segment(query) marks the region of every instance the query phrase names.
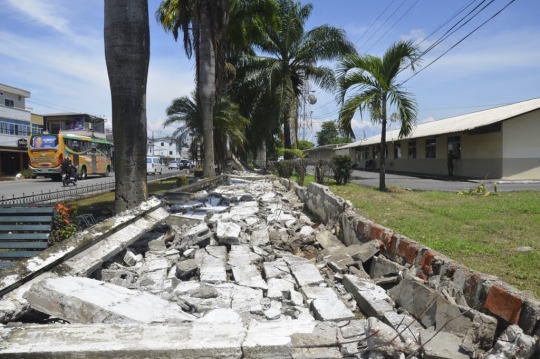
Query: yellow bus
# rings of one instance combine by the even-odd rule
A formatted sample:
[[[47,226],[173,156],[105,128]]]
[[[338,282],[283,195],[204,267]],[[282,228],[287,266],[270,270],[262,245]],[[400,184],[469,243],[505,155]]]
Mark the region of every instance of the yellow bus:
[[[111,143],[107,140],[69,134],[42,134],[30,136],[28,142],[29,168],[32,172],[32,179],[41,176],[55,180],[61,180],[61,164],[66,157],[69,157],[74,165],[78,167],[78,174],[80,179],[86,179],[88,175],[101,175],[106,176],[110,173],[112,166],[113,147]]]

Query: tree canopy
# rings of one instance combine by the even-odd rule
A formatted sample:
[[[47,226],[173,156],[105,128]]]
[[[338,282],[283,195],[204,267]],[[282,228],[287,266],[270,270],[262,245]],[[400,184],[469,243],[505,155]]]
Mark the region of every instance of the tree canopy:
[[[318,146],[322,146],[330,144],[339,144],[350,143],[351,141],[349,138],[340,136],[338,127],[334,121],[325,121],[321,126],[321,130],[318,132],[316,134]]]

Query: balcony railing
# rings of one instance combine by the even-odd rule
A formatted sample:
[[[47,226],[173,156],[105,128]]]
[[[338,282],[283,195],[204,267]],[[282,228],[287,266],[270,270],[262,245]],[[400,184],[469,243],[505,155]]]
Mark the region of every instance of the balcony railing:
[[[0,105],[0,118],[1,118],[26,121],[30,122],[31,118],[31,113],[25,109],[23,109],[12,107],[7,107],[1,104]]]

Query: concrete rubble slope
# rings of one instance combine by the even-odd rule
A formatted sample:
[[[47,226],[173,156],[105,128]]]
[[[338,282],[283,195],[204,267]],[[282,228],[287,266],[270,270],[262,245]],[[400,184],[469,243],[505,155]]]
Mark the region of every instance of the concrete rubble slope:
[[[100,240],[30,278],[0,298],[0,357],[11,358],[312,358],[467,358],[506,358],[511,354],[523,359],[532,358],[538,345],[537,338],[526,334],[516,326],[504,327],[496,318],[468,307],[465,300],[454,300],[450,294],[458,290],[442,281],[424,281],[409,263],[397,263],[387,256],[388,248],[382,246],[383,235],[361,241],[343,240],[344,231],[336,213],[350,205],[341,199],[325,200],[329,190],[311,183],[308,189],[293,190],[290,182],[273,177],[238,174],[213,187],[198,187],[196,193],[167,194],[160,207],[156,199],[130,217],[128,225],[115,227],[114,233],[99,233]],[[326,223],[321,223],[313,213],[304,212],[304,204],[318,205],[316,212]],[[0,271],[0,280],[6,289],[22,277],[4,278]],[[358,227],[358,231],[377,233],[377,228]],[[535,314],[534,307],[526,307],[531,319]]]

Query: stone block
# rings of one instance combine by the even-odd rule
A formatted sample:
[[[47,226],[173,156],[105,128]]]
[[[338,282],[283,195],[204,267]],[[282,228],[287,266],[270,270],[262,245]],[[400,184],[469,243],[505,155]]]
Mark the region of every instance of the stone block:
[[[377,240],[373,240],[358,246],[358,247],[353,250],[351,249],[355,246],[348,246],[349,252],[354,261],[361,261],[362,263],[366,262],[379,252],[381,246],[381,242]]]
[[[228,259],[227,263],[231,266],[235,267],[236,266],[248,266],[252,263],[251,256],[251,251],[248,245],[231,245],[231,249],[228,255]]]
[[[176,305],[151,294],[127,289],[122,287],[90,279],[77,277],[61,277],[59,278],[48,278],[33,285],[26,295],[27,300],[34,309],[75,323],[108,323],[112,324],[125,323],[156,323],[190,321],[197,318],[192,315],[184,312]]]
[[[183,279],[188,277],[195,273],[199,267],[197,261],[194,259],[187,259],[189,260],[182,261],[178,261],[176,264],[177,271],[176,271],[178,278],[179,278]]]
[[[250,246],[253,247],[253,246],[264,247],[270,243],[270,239],[269,235],[268,228],[263,228],[259,229],[254,229],[250,237]]]
[[[384,313],[383,320],[386,324],[392,327],[399,335],[408,352],[413,352],[419,349],[420,343],[419,345],[420,340],[419,336],[421,331],[424,329],[421,324],[416,321],[413,317],[406,315],[397,313],[392,311],[387,311],[389,312]]]
[[[469,359],[469,357],[460,346],[462,341],[461,338],[451,333],[443,332],[436,333],[433,329],[425,329],[420,332],[420,344],[423,345],[424,359]]]
[[[382,318],[385,312],[393,310],[394,304],[392,300],[383,289],[372,282],[353,275],[345,275],[343,279],[343,284],[346,290],[354,296],[361,311],[368,316],[370,316]]]
[[[216,236],[220,243],[236,244],[239,243],[240,234],[241,228],[238,224],[231,222],[224,222],[219,220],[217,221]]]
[[[387,356],[395,358],[399,357],[401,352],[406,352],[407,348],[403,343],[395,330],[378,319],[374,317],[370,317],[367,321],[366,330],[366,335],[367,347],[371,350],[380,352]]]
[[[246,331],[241,323],[215,323],[199,321],[190,323],[111,325],[97,324],[87,325],[81,324],[59,325],[27,325],[19,327],[0,328],[0,336],[4,339],[0,348],[0,358],[20,358],[37,359],[50,358],[61,359],[84,358],[90,359],[117,358],[143,359],[154,358],[243,358],[241,346]],[[46,340],[36,340],[36,338],[46,338]]]
[[[197,245],[203,247],[209,244],[210,239],[213,235],[211,231],[206,223],[202,223],[192,228],[182,235],[182,241],[186,241],[187,246],[192,246]]]
[[[274,261],[272,262],[264,262],[263,264],[263,268],[266,280],[267,279],[268,280],[272,278],[282,278],[282,277],[290,275],[290,271],[288,266],[286,262],[280,261]]]
[[[290,268],[293,275],[297,282],[299,287],[317,285],[324,282],[324,279],[315,265],[310,262],[306,262],[308,263],[291,265]]]
[[[271,299],[280,300],[284,299],[284,293],[288,292],[295,291],[295,280],[290,276],[286,279],[272,278],[268,280],[268,291],[266,296]]]
[[[396,286],[388,291],[388,295],[395,301],[397,305],[403,308],[413,316],[418,318],[422,315],[421,322],[427,327],[435,325],[435,319],[436,311],[430,311],[434,304],[434,303],[438,296],[434,290],[428,287],[418,280],[409,274],[406,274],[402,281]]]
[[[524,298],[523,303],[521,315],[519,322],[519,326],[523,329],[526,334],[531,335],[536,335],[540,337],[540,301],[530,298]]]
[[[225,269],[227,255],[226,248],[222,246],[207,246],[206,248],[197,250],[195,255],[195,259],[198,263],[201,281],[209,283],[222,283],[227,281],[226,268]]]
[[[315,319],[323,321],[338,321],[354,319],[355,317],[354,313],[349,309],[345,305],[342,301],[336,298],[337,299],[316,299],[312,301],[311,305],[315,318]]]
[[[385,228],[381,226],[376,224],[372,224],[369,228],[368,237],[370,240],[382,240],[384,234]]]
[[[377,257],[373,257],[371,264],[369,274],[372,279],[398,275],[400,272],[405,273],[406,268],[400,265],[381,256]]]
[[[493,285],[489,291],[483,307],[491,313],[503,319],[511,324],[517,324],[519,320],[521,312],[522,302],[521,298],[516,295],[511,293],[501,286]]]
[[[324,248],[322,249],[330,250],[333,248],[344,248],[345,246],[337,237],[330,232],[328,231],[324,231],[317,234],[316,237],[317,242]]]
[[[252,265],[245,266],[236,266],[232,267],[233,276],[237,284],[251,288],[262,289],[267,290],[268,286],[261,276],[256,266]]]

